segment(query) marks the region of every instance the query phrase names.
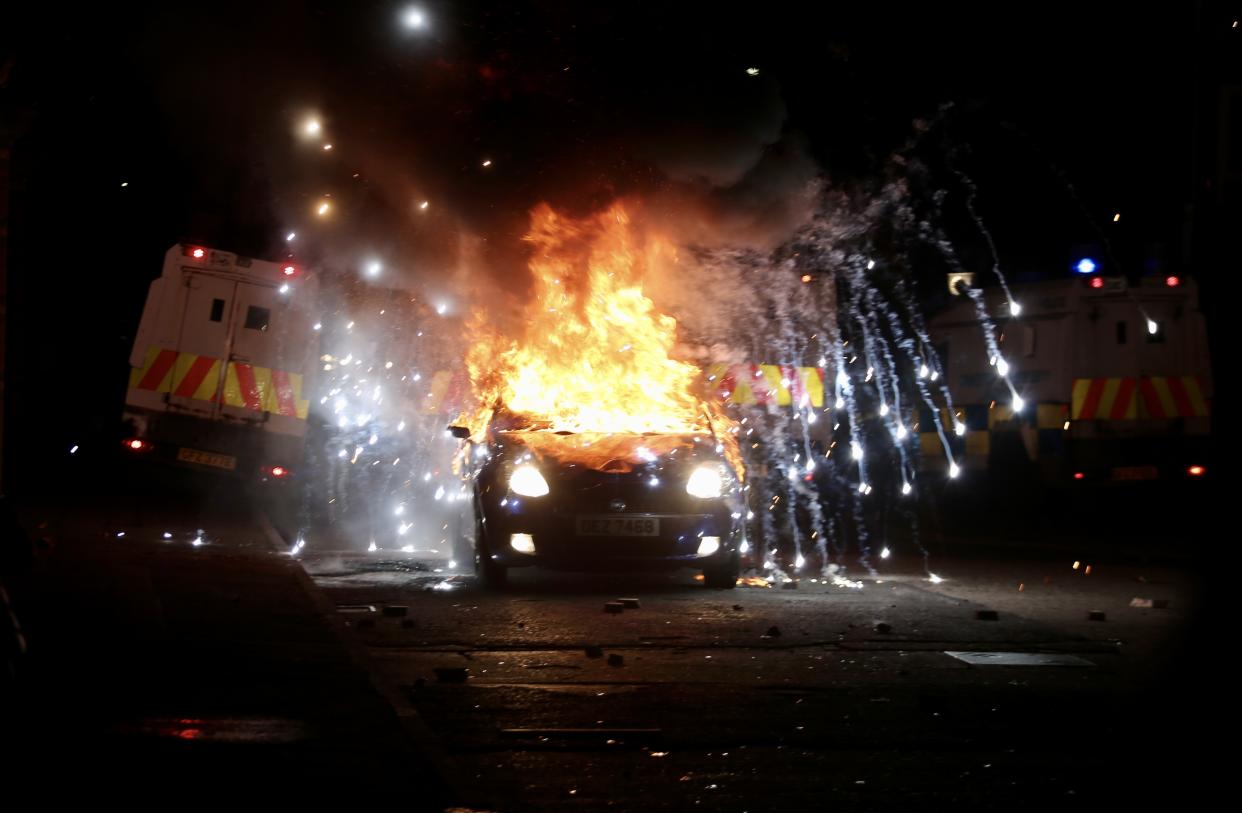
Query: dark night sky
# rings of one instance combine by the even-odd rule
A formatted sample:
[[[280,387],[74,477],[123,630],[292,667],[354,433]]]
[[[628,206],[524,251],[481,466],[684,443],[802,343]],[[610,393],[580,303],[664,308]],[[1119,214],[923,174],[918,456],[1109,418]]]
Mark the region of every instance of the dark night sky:
[[[71,10],[48,4],[0,27],[0,52],[10,67],[0,98],[6,120],[25,122],[14,155],[9,272],[17,335],[47,332],[46,316],[57,314],[63,330],[12,363],[14,375],[30,375],[79,350],[83,335],[123,363],[147,286],[169,244],[200,242],[260,257],[276,256],[290,227],[306,235],[299,250],[338,263],[369,249],[433,270],[449,260],[459,228],[487,237],[491,246],[515,246],[530,206],[541,200],[585,210],[615,196],[687,185],[728,204],[763,208],[802,178],[820,172],[832,185],[863,190],[882,174],[887,157],[948,102],[954,106],[916,150],[941,170],[947,153],[979,183],[981,211],[995,233],[1002,261],[1017,272],[1062,273],[1073,246],[1107,234],[1126,272],[1140,275],[1158,255],[1168,270],[1204,271],[1183,266],[1185,207],[1214,171],[1212,104],[1223,63],[1237,82],[1238,30],[1231,5],[1161,2],[1140,13],[1134,3],[952,4],[818,3],[423,3],[430,29],[412,35],[397,24],[403,3],[290,2],[105,4]],[[299,141],[292,131],[310,110],[321,115],[333,152]],[[329,192],[341,214],[319,233],[307,223],[312,202]],[[977,237],[962,231],[962,251],[986,268]],[[111,359],[100,366],[99,387],[121,382]],[[421,198],[433,203],[421,216],[411,208]],[[934,182],[953,187],[942,170]]]

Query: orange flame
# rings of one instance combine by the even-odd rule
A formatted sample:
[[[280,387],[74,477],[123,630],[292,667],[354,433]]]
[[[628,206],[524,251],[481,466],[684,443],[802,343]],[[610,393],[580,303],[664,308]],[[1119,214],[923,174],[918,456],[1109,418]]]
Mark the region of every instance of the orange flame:
[[[516,340],[496,334],[486,313],[476,310],[470,321],[471,336],[477,337],[468,352],[467,364],[481,411],[470,424],[477,438],[497,409],[517,417],[516,426],[568,432],[689,434],[710,432],[729,449],[725,454],[739,475],[742,467],[731,420],[702,396],[699,368],[670,356],[676,341],[677,320],[659,312],[643,291],[643,279],[651,263],[673,257],[672,244],[660,239],[643,239],[620,203],[582,220],[565,217],[543,203],[532,211],[530,233],[524,238],[534,246],[529,265],[534,278],[533,296],[524,310],[524,334]]]

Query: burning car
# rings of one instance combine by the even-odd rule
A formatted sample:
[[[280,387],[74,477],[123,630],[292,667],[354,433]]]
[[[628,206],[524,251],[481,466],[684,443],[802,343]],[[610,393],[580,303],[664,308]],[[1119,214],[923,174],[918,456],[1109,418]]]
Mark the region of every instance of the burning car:
[[[567,570],[609,570],[689,567],[701,569],[708,587],[733,588],[738,577],[744,513],[743,486],[712,432],[659,434],[555,431],[551,426],[494,418],[480,442],[470,441],[471,431],[456,425],[449,430],[463,441],[463,474],[472,484],[473,523],[473,552],[477,574],[486,587],[504,586],[509,568],[534,565]]]
[[[473,554],[485,585],[503,585],[508,568],[529,565],[568,569],[616,569],[640,567],[691,567],[701,569],[709,586],[734,587],[743,540],[745,473],[737,436],[739,428],[706,389],[700,369],[677,354],[677,323],[643,293],[643,279],[652,263],[671,262],[672,247],[634,227],[626,210],[618,203],[592,216],[575,220],[541,204],[531,212],[530,249],[531,292],[519,319],[497,320],[491,308],[477,307],[465,327],[471,342],[466,357],[474,403],[450,431],[464,441],[458,461],[473,511]]]

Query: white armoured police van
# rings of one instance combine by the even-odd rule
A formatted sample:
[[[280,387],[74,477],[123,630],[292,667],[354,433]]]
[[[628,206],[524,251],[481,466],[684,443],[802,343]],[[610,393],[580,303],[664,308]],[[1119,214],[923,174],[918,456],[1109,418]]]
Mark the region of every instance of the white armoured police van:
[[[124,415],[129,430],[123,445],[132,454],[175,464],[265,479],[286,480],[299,464],[306,432],[310,378],[317,362],[315,308],[317,285],[315,277],[296,264],[258,261],[210,248],[181,244],[167,251],[161,276],[151,284],[130,358],[131,368]]]

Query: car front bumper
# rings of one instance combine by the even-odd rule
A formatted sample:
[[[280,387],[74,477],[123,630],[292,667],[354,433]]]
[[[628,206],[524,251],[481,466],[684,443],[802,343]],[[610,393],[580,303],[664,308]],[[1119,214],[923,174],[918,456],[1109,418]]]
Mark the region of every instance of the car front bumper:
[[[658,521],[658,534],[644,536],[592,533],[581,533],[580,518],[596,516],[529,509],[520,503],[493,507],[484,517],[488,552],[494,561],[506,567],[539,566],[548,568],[581,570],[710,567],[736,555],[741,537],[740,519],[726,507],[695,513],[628,514],[623,516],[640,520],[653,519]],[[521,535],[519,542],[533,543],[534,552],[523,552],[513,547],[514,535]],[[716,550],[700,554],[705,539],[718,539]]]

